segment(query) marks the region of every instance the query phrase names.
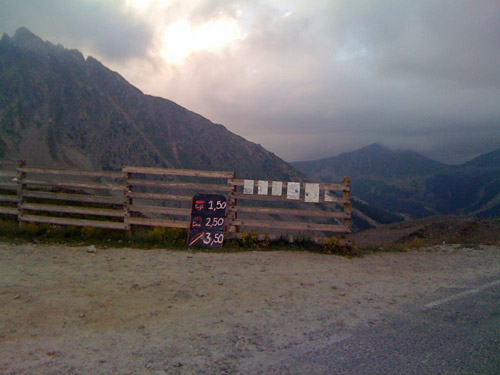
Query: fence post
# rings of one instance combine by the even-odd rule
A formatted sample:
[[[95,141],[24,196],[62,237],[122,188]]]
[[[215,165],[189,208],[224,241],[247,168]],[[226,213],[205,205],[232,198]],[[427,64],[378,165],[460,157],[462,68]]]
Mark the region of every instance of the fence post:
[[[128,219],[129,219],[131,215],[130,208],[133,202],[132,201],[131,192],[132,194],[132,187],[129,183],[129,181],[132,177],[132,173],[128,172],[129,173],[123,172],[124,186],[125,184],[124,199],[123,207],[124,211],[124,222],[127,226],[127,235],[130,239],[133,235],[133,228]],[[123,171],[123,167],[122,170]]]
[[[237,186],[232,179],[236,179],[236,172],[233,172],[232,178],[228,179],[227,185],[231,187],[231,189],[228,194],[227,209],[226,219],[227,221],[226,228],[226,232],[231,238],[234,233],[238,232],[238,227],[233,224],[237,217],[237,200],[234,196],[236,192]]]
[[[351,181],[349,177],[344,177],[343,180],[344,187],[343,194],[344,202],[343,206],[344,210],[344,224],[348,231],[346,234],[346,243],[348,246],[352,246],[352,213],[351,190]]]
[[[26,176],[26,173],[20,170],[26,165],[26,160],[20,160],[18,165],[17,172],[17,206],[18,216],[17,214],[19,228],[22,229],[24,225],[22,221],[24,200],[23,197],[23,192],[26,186],[23,182]]]

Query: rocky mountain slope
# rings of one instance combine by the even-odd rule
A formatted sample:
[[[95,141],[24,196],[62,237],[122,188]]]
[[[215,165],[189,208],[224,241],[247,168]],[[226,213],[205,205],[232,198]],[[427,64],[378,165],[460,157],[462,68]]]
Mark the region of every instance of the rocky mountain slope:
[[[293,167],[262,147],[228,131],[224,126],[217,124],[168,100],[143,94],[118,74],[108,69],[91,56],[85,59],[79,51],[66,49],[62,46],[43,41],[25,28],[20,28],[12,38],[4,34],[0,42],[0,157],[6,159],[26,159],[30,165],[92,169],[116,170],[125,165],[190,168],[220,170],[235,170],[239,177],[253,178],[300,179],[300,174]]]
[[[374,208],[379,208],[405,217],[416,218],[439,214],[462,214],[488,217],[500,215],[500,149],[480,156],[462,165],[447,165],[429,159],[415,152],[392,150],[377,144],[373,144],[362,149],[322,160],[291,163],[310,179],[318,179],[324,181],[336,181],[341,175],[351,175],[353,194]]]

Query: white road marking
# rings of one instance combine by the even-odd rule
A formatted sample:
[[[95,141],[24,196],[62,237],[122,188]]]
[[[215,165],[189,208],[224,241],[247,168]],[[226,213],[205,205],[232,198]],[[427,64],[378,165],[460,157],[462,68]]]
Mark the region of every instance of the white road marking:
[[[479,292],[484,289],[500,284],[500,280],[496,280],[496,281],[483,285],[475,289],[471,289],[439,300],[429,303],[425,305],[425,308],[430,309],[447,303],[461,298],[470,295],[475,294]]]

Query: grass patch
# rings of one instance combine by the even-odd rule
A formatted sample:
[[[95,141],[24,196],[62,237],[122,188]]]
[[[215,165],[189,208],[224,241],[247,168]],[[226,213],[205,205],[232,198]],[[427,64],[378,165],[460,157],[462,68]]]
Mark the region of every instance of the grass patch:
[[[323,245],[316,243],[305,237],[296,239],[293,243],[289,243],[286,239],[270,240],[266,237],[260,240],[256,233],[244,233],[241,240],[226,240],[223,248],[212,249],[200,247],[187,247],[187,241],[188,231],[184,229],[173,228],[147,227],[134,227],[134,234],[130,238],[125,231],[88,227],[66,226],[38,223],[19,223],[11,217],[0,217],[0,241],[15,243],[60,244],[72,246],[88,246],[93,245],[97,247],[130,247],[146,249],[164,248],[174,250],[186,250],[204,252],[230,252],[253,251],[306,251],[318,253],[351,256],[362,255],[357,247],[345,247],[340,245],[340,239],[332,236],[327,243]]]

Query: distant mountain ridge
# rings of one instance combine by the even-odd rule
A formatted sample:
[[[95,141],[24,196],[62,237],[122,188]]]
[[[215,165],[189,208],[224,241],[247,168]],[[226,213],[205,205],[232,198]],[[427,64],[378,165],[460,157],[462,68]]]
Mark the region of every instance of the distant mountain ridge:
[[[79,51],[66,49],[60,45],[45,42],[25,28],[20,28],[12,38],[5,34],[0,41],[0,157],[12,159],[23,158],[33,165],[56,167],[115,170],[127,165],[223,170],[235,170],[240,177],[302,180],[302,175],[287,163],[269,151],[227,130],[224,126],[217,124],[168,100],[143,94],[117,73],[108,69],[91,56],[85,59]]]
[[[445,164],[429,159],[413,151],[392,150],[382,146],[378,143],[374,143],[358,150],[341,154],[337,156],[313,161],[293,162],[292,164],[300,170],[307,174],[314,175],[319,175],[323,172],[328,179],[334,175],[337,177],[349,175],[358,177],[389,178],[398,178],[420,176],[439,172],[446,168]]]
[[[470,161],[459,165],[447,165],[432,160],[412,151],[392,150],[378,144],[373,144],[356,151],[341,154],[334,157],[313,161],[296,162],[290,163],[311,179],[326,181],[336,181],[343,175],[351,176],[353,194],[371,206],[410,218],[416,218],[439,214],[465,214],[486,217],[500,215],[500,149],[481,155]]]

